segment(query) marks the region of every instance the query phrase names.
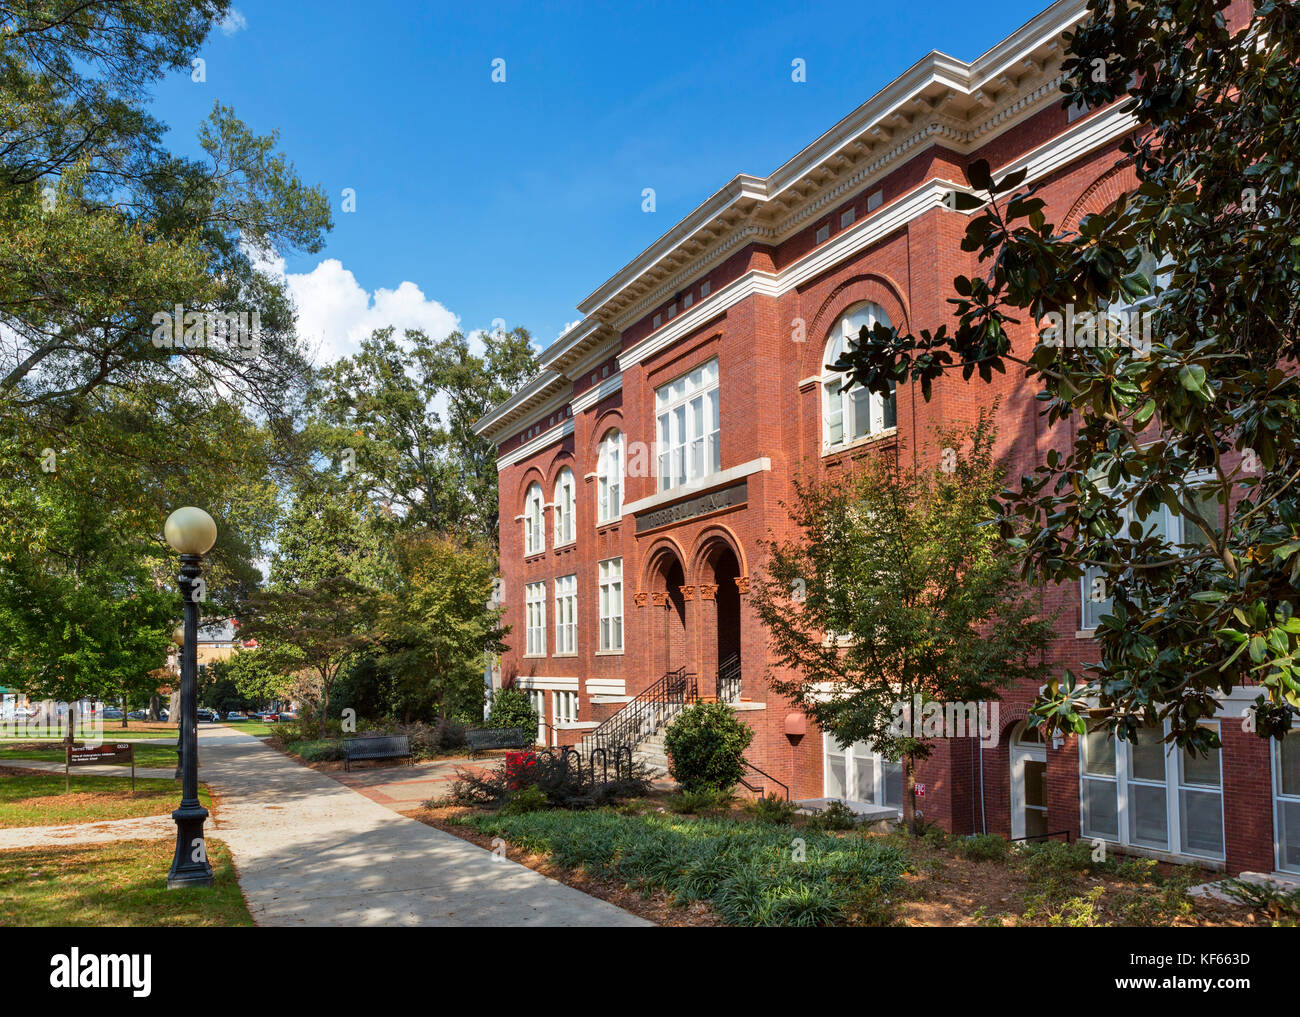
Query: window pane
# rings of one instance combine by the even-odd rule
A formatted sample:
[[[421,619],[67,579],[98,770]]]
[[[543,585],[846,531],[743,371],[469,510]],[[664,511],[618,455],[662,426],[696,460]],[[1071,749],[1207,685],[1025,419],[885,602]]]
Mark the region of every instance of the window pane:
[[[843,750],[838,748],[832,740],[825,749],[825,786],[826,796],[834,798],[847,796],[845,756]]]
[[[1278,801],[1278,811],[1279,867],[1290,872],[1300,872],[1300,802]]]
[[[826,405],[827,439],[832,445],[841,443],[844,439],[842,412],[840,393],[840,382],[836,380],[826,385]]]
[[[1083,783],[1083,831],[1085,835],[1107,837],[1114,840],[1118,840],[1118,818],[1116,784],[1111,781],[1084,778]]]
[[[848,430],[850,439],[864,436],[871,432],[871,393],[861,385],[855,385],[849,389],[850,407],[850,422]]]
[[[1166,804],[1166,792],[1164,787],[1130,783],[1128,787],[1128,798],[1130,842],[1140,845],[1159,848],[1168,848]]]
[[[895,762],[883,761],[884,773],[884,805],[896,808],[902,808],[903,800],[903,767],[901,762]]]
[[[1025,805],[1032,807],[1046,807],[1045,790],[1045,779],[1046,763],[1032,760],[1025,760],[1023,765],[1024,773]]]
[[[1083,628],[1088,629],[1099,627],[1101,617],[1112,614],[1112,598],[1094,599],[1106,592],[1104,585],[1104,573],[1099,567],[1089,567],[1082,580]]]
[[[897,425],[897,411],[896,384],[892,384],[889,396],[885,399],[883,425],[885,429],[895,428]]]
[[[1182,847],[1185,852],[1216,856],[1223,855],[1223,837],[1221,803],[1221,794],[1214,792],[1183,790],[1180,794],[1180,818]]]
[[[1164,783],[1165,779],[1165,746],[1160,740],[1161,728],[1144,728],[1138,732],[1138,742],[1127,744],[1130,762],[1130,779]]]
[[[1114,744],[1109,738],[1106,729],[1099,729],[1086,734],[1083,738],[1085,773],[1102,776],[1115,776],[1115,757]]]
[[[1280,772],[1279,787],[1281,794],[1292,797],[1300,797],[1300,731],[1293,731],[1288,733],[1278,747],[1280,763]]]
[[[1207,756],[1194,755],[1184,749],[1181,753],[1181,782],[1186,785],[1197,785],[1215,787],[1220,786],[1220,749],[1212,749]]]

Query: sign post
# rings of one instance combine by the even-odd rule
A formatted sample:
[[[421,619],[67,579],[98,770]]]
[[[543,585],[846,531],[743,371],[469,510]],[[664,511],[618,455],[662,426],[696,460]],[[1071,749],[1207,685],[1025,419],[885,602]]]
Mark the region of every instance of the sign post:
[[[68,746],[66,750],[65,767],[65,794],[70,792],[70,769],[75,766],[95,765],[113,763],[129,763],[131,767],[131,790],[134,791],[134,760],[133,743],[125,742],[91,747]]]

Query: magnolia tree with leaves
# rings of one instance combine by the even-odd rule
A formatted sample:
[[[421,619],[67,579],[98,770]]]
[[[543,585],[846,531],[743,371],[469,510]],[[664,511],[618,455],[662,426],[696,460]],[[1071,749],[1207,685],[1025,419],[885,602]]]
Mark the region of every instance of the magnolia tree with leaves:
[[[932,752],[921,720],[935,711],[925,704],[972,704],[997,698],[999,689],[1018,681],[1041,681],[1045,670],[1043,654],[1053,629],[1039,614],[1039,598],[1018,580],[1020,555],[998,534],[988,502],[1000,490],[1004,474],[993,458],[994,426],[984,413],[973,428],[938,431],[944,454],[933,471],[912,471],[891,454],[872,456],[845,476],[827,480],[798,480],[790,514],[798,530],[793,538],[764,542],[768,558],[752,589],[755,609],[767,629],[776,666],[769,672],[768,683],[844,745],[867,740],[886,758],[903,761],[903,808],[906,827],[915,834],[915,763]]]
[[[1197,751],[1218,744],[1216,732],[1200,723],[1218,713],[1222,696],[1245,684],[1259,690],[1248,723],[1262,736],[1283,736],[1300,704],[1300,618],[1294,616],[1300,568],[1300,381],[1295,370],[1300,314],[1300,5],[1267,1],[1228,9],[1228,0],[1126,3],[1091,0],[1088,19],[1068,38],[1066,102],[1122,105],[1137,121],[1119,156],[1139,181],[1129,195],[1068,231],[1046,220],[1044,203],[1019,173],[995,180],[984,162],[968,168],[974,195],[956,195],[953,206],[974,212],[962,247],[978,254],[983,274],[954,280],[956,324],[914,335],[877,325],[840,364],[873,392],[910,380],[928,397],[936,379],[958,370],[965,380],[1016,367],[1038,386],[1042,414],[1066,443],[999,500],[1002,531],[1024,550],[1026,579],[1077,584],[1085,575],[1109,604],[1097,630],[1094,665],[1054,677],[1035,710],[1049,730],[1085,731],[1089,713],[1125,739],[1147,724],[1168,724],[1169,739]],[[1151,343],[1062,347],[1059,323],[1068,306],[1094,313],[1139,300],[1151,314]]]

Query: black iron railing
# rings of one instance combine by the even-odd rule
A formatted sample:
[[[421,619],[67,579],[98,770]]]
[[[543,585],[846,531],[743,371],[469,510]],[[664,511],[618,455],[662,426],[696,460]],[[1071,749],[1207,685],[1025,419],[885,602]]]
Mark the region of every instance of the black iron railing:
[[[683,667],[664,675],[587,735],[582,741],[588,750],[603,749],[611,755],[634,749],[644,740],[654,735],[680,712],[682,708],[698,698],[697,676]]]
[[[741,691],[741,665],[739,655],[733,654],[720,664],[717,674],[716,694],[719,700],[726,703],[734,703],[740,701]]]
[[[790,801],[790,794],[789,787],[764,771],[755,766],[747,760],[742,758],[741,762],[745,768],[745,775],[741,777],[739,783],[752,793],[760,797],[765,796],[769,784],[780,788],[786,801]]]

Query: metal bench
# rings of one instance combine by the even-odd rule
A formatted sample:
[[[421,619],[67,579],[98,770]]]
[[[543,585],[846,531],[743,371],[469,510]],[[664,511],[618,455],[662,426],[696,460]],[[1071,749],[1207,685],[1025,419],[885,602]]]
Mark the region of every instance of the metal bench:
[[[522,749],[532,747],[532,742],[522,728],[485,728],[466,731],[466,740],[471,758],[481,752],[493,749]]]
[[[350,763],[354,760],[397,758],[407,758],[410,766],[414,763],[408,735],[392,735],[349,738],[342,740],[345,760],[345,770],[350,770]]]

